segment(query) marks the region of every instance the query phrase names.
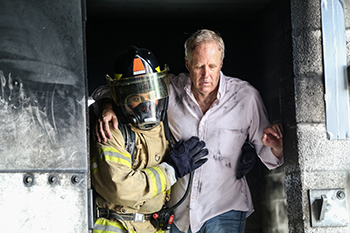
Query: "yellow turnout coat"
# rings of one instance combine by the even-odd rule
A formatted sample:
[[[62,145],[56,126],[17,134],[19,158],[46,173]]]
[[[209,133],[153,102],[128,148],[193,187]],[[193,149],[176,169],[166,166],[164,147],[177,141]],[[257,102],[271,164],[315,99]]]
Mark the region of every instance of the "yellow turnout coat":
[[[136,140],[135,148],[135,152],[133,157],[126,151],[124,139],[119,129],[114,129],[111,124],[110,126],[113,137],[106,142],[91,142],[91,180],[93,187],[98,194],[96,201],[97,207],[102,208],[107,208],[116,212],[121,215],[134,213],[151,214],[159,211],[169,198],[171,184],[167,174],[160,164],[165,154],[168,153],[169,147],[165,136],[163,122],[156,127],[147,131],[141,130],[131,126],[131,128],[135,133]],[[127,232],[124,223],[115,219],[108,219],[100,218],[95,221],[94,233]],[[142,233],[161,232],[153,226],[149,220],[144,222],[137,222],[125,221],[130,232],[138,232]]]

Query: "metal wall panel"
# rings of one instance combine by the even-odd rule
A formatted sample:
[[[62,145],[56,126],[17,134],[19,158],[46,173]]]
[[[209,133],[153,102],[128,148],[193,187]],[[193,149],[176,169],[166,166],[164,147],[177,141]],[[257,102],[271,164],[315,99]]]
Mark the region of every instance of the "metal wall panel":
[[[344,0],[321,0],[322,26],[322,33],[324,61],[325,91],[326,113],[326,117],[327,133],[328,139],[350,139],[349,129],[349,102],[347,70],[347,63],[345,35]]]
[[[83,29],[81,0],[64,0],[60,1],[42,0],[1,0],[0,5],[0,183],[0,209],[5,211],[0,211],[0,232],[88,232],[87,200],[88,178],[88,165],[86,127],[86,107],[84,61]]]

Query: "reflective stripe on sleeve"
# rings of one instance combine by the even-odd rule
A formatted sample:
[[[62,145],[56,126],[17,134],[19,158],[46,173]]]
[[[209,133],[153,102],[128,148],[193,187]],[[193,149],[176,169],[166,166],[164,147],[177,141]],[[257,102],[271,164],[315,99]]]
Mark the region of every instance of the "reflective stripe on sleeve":
[[[119,222],[112,222],[106,219],[100,218],[96,220],[93,233],[126,233],[128,232],[124,226]],[[129,232],[136,233],[135,231],[128,230],[131,231]]]
[[[94,233],[127,233],[127,229],[119,222],[112,222],[106,219],[100,218],[96,220],[94,227]],[[155,233],[164,233],[166,232],[160,229]],[[136,233],[138,232],[129,229],[129,232],[132,233]]]
[[[150,179],[152,186],[152,197],[156,196],[157,195],[166,191],[166,180],[165,175],[161,169],[157,167],[150,167],[152,168],[147,168],[143,169],[148,175]]]
[[[103,160],[114,162],[128,166],[130,169],[131,167],[131,155],[128,153],[124,152],[120,152],[114,148],[112,147],[102,147],[99,152],[101,160],[105,159]]]
[[[129,168],[131,168],[131,155],[128,153],[124,152],[120,152],[114,148],[112,147],[102,147],[99,151],[99,155],[100,161],[98,161],[98,160],[96,156],[91,159],[91,173],[94,174],[98,171],[100,163],[98,162],[106,161],[114,162],[120,164],[126,165]]]

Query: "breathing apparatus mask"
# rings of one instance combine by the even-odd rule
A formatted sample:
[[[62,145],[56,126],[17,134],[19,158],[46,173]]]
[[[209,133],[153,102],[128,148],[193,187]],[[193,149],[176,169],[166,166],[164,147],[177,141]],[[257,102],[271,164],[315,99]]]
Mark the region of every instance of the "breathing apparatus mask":
[[[120,54],[117,58],[115,64],[115,74],[113,79],[107,75],[106,79],[111,90],[112,96],[115,102],[120,108],[127,121],[136,127],[142,130],[148,130],[153,128],[160,124],[164,117],[168,104],[169,89],[168,70],[166,66],[162,72],[160,69],[158,63],[153,53],[146,49],[140,49],[134,46],[132,46],[126,51]]]

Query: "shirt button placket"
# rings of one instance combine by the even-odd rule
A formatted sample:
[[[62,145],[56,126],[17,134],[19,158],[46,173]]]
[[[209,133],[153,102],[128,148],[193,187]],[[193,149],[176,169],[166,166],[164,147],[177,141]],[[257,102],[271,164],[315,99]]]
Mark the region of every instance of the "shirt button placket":
[[[202,140],[206,139],[205,138],[205,121],[204,117],[200,120],[198,130],[198,137]]]
[[[201,167],[196,170],[195,170],[193,174],[192,181],[193,181],[191,190],[190,207],[190,222],[191,226],[195,229],[197,229],[199,223],[197,220],[197,207],[199,196],[199,184],[201,181],[201,176],[200,178],[201,171]],[[205,124],[207,116],[206,118],[205,114],[199,122],[197,135],[200,139],[205,141]]]
[[[197,212],[196,214],[197,208],[198,198],[199,190],[199,186],[198,184],[200,171],[198,171],[202,168],[198,168],[193,174],[192,182],[193,180],[193,182],[191,190],[190,207],[190,220],[191,226],[196,227],[198,224],[196,216],[197,216]]]

